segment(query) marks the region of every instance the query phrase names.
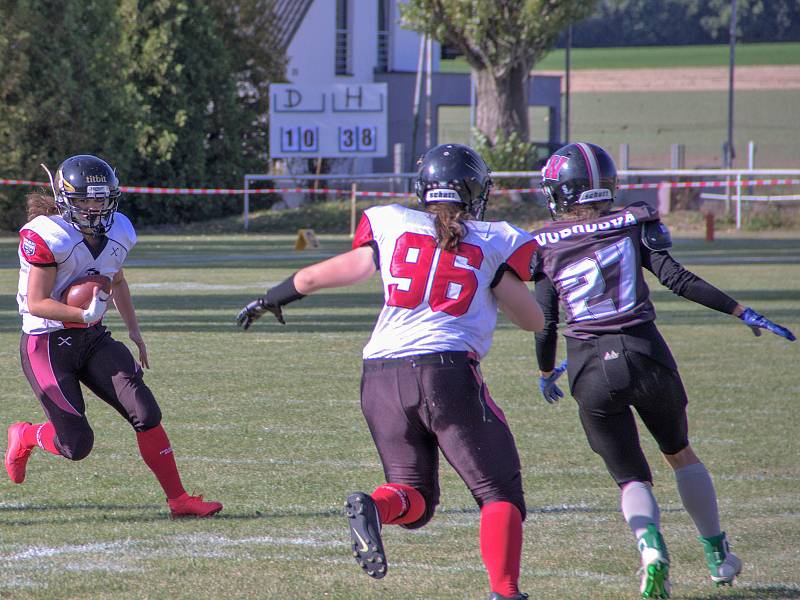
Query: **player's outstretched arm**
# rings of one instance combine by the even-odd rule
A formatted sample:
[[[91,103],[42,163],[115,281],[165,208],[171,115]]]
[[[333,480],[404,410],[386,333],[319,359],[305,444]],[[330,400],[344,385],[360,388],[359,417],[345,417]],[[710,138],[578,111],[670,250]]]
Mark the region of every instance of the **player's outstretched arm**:
[[[732,314],[741,319],[744,323],[750,327],[754,335],[761,336],[761,329],[765,329],[773,333],[790,341],[795,341],[797,337],[788,329],[775,323],[752,309],[739,304]]]
[[[368,246],[363,246],[302,269],[279,284],[269,289],[265,295],[250,302],[237,315],[237,325],[246,330],[266,312],[271,312],[280,323],[285,324],[282,312],[282,307],[321,289],[352,285],[365,280],[376,272],[376,268],[373,249]]]
[[[363,246],[302,269],[295,274],[294,279],[298,292],[307,295],[322,289],[347,286],[359,283],[367,279],[376,272],[376,268],[373,249],[369,246]]]

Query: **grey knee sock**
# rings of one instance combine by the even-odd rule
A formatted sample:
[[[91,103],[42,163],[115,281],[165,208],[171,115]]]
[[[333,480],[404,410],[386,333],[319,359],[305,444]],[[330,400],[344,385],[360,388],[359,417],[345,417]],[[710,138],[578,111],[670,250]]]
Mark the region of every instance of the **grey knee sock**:
[[[703,463],[695,463],[675,470],[677,488],[684,507],[694,522],[697,529],[702,537],[713,537],[721,533],[717,500],[714,486],[710,475]]]
[[[651,486],[648,482],[635,481],[624,484],[621,491],[621,508],[625,519],[637,540],[645,533],[648,524],[654,524],[660,531],[660,513],[658,505],[652,493]]]

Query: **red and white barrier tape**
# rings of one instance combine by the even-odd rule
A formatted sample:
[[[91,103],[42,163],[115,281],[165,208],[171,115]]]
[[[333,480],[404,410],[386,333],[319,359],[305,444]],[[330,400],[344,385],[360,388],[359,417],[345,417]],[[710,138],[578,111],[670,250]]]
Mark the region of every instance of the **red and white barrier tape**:
[[[131,193],[169,195],[240,195],[244,194],[293,193],[348,195],[352,193],[349,189],[327,188],[255,188],[246,190],[241,188],[184,188],[120,186],[122,192]],[[633,183],[619,185],[619,189],[658,189],[665,185],[676,188],[707,188],[738,187],[735,180],[728,181],[700,181]],[[800,185],[800,179],[785,179],[771,178],[741,180],[738,184],[744,186],[767,185]],[[358,197],[413,197],[414,194],[403,192],[390,192],[358,190],[354,193]],[[20,185],[49,187],[49,183],[36,181],[0,178],[0,185]],[[539,188],[496,188],[494,193],[526,193],[539,192]]]

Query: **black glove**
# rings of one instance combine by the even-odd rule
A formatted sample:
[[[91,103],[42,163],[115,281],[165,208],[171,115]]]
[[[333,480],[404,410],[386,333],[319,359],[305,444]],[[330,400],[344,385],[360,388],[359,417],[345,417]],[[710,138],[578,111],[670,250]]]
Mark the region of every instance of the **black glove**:
[[[790,341],[795,341],[796,338],[790,330],[775,323],[751,309],[747,307],[739,317],[743,321],[751,328],[755,336],[760,336],[762,328],[772,332]]]
[[[266,298],[262,297],[248,303],[239,313],[237,317],[237,325],[243,328],[243,330],[247,330],[255,320],[259,319],[265,312],[271,312],[281,324],[285,324],[280,305],[274,305],[266,304]]]
[[[294,273],[281,283],[267,290],[266,295],[250,302],[240,311],[237,317],[237,325],[247,330],[255,320],[259,319],[265,312],[271,312],[281,324],[286,324],[282,314],[282,306],[305,297],[305,295],[298,292],[294,284]]]

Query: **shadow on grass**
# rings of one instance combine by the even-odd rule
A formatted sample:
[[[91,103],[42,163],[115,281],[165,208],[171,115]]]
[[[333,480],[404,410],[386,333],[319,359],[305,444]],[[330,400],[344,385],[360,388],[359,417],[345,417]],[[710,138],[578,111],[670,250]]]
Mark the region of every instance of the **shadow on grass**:
[[[178,292],[171,294],[144,294],[133,297],[143,332],[179,332],[242,333],[235,325],[236,317],[243,306],[254,298],[255,294],[182,294]],[[279,325],[271,315],[266,315],[252,328],[251,332],[275,334],[295,334],[299,332],[335,332],[370,331],[375,322],[383,304],[383,295],[378,291],[371,293],[318,293],[284,309],[287,326]],[[0,313],[0,332],[15,332],[20,330],[20,318],[16,311],[7,310]],[[126,336],[123,324],[112,321],[106,321],[113,335]],[[12,306],[16,301],[12,296],[0,295],[0,306]],[[333,311],[339,310],[358,309],[358,314],[341,314]],[[214,314],[203,314],[204,311],[215,311]],[[157,314],[143,314],[146,310]]]
[[[769,586],[755,586],[748,588],[735,587],[732,591],[725,593],[721,592],[716,594],[679,596],[687,600],[707,600],[712,597],[722,600],[784,600],[800,598],[800,589],[783,585],[771,585]]]
[[[160,521],[168,517],[164,504],[118,504],[64,503],[54,503],[13,506],[0,506],[0,513],[3,517],[18,513],[32,513],[41,515],[43,519],[31,518],[2,519],[2,524],[10,526],[27,526],[40,524],[44,522],[56,524],[62,523],[95,522],[149,522]],[[338,517],[344,514],[337,508],[317,511],[273,510],[269,511],[255,509],[251,512],[222,512],[214,516],[213,520],[239,521],[246,520],[262,520],[292,518],[315,518]],[[614,514],[618,512],[615,507],[565,506],[549,506],[527,507],[527,513],[543,515],[554,514]],[[442,516],[465,514],[474,514],[477,518],[480,512],[478,506],[465,506],[440,509],[436,512]],[[661,512],[681,512],[681,509],[666,509]],[[50,514],[59,512],[70,513],[61,517]],[[76,516],[76,511],[87,511],[85,516]],[[99,511],[107,514],[96,515]]]
[[[182,293],[178,290],[168,294],[139,293],[133,298],[138,311],[156,313],[139,316],[145,331],[236,332],[235,319],[241,307],[254,298],[254,294],[230,293]],[[344,332],[371,329],[383,304],[382,293],[378,290],[372,292],[324,292],[312,295],[285,308],[286,327],[280,326],[268,315],[259,322],[256,331],[269,328],[269,333],[290,333],[299,331],[330,332]],[[697,306],[691,305],[691,310],[684,310],[684,301],[665,289],[653,289],[651,293],[661,323],[694,324],[708,324],[709,315],[716,315],[721,319],[730,317],[711,310],[695,310]],[[777,290],[729,290],[729,294],[743,304],[751,306],[777,322],[792,322],[796,317],[796,311],[790,309],[770,310],[765,306],[771,303],[796,303],[799,293],[792,289]],[[19,318],[15,310],[0,311],[0,332],[18,331],[20,327]],[[15,298],[10,295],[0,295],[0,306],[15,306]],[[335,311],[359,308],[359,314],[341,314]],[[213,314],[201,314],[212,310]]]
[[[149,504],[137,505],[74,503],[55,503],[49,504],[42,504],[19,506],[0,506],[0,526],[33,526],[45,524],[67,524],[107,522],[112,523],[139,523],[171,520],[164,504]],[[292,518],[321,518],[342,516],[343,512],[338,509],[299,512],[290,510],[264,511],[255,509],[251,512],[221,512],[210,518],[216,521],[253,521]],[[198,519],[189,517],[176,520],[176,522],[194,522]],[[25,513],[32,513],[42,518],[24,518]],[[10,513],[22,513],[19,517],[7,519]],[[62,516],[55,516],[51,513],[69,513]],[[86,511],[85,515],[76,514],[76,511]]]

